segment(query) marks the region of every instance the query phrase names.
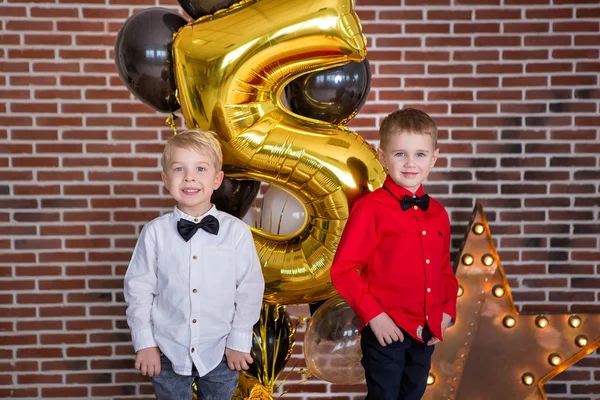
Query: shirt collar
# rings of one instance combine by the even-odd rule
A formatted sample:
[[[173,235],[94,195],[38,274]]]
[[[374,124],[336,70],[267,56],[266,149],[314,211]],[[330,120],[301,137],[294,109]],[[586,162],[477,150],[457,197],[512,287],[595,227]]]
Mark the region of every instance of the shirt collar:
[[[196,223],[200,221],[203,217],[208,215],[212,215],[216,217],[216,210],[217,212],[215,205],[213,204],[211,208],[201,216],[192,216],[187,214],[182,211],[176,206],[174,207],[173,214],[176,220],[183,219]]]
[[[403,199],[405,195],[412,197],[415,195],[419,197],[424,196],[425,192],[421,184],[414,194],[409,190],[396,184],[391,177],[387,175],[384,185],[399,199]]]

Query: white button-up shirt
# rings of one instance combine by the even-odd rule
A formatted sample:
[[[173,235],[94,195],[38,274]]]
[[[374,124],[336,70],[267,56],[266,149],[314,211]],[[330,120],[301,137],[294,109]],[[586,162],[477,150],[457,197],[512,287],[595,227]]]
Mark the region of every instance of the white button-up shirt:
[[[191,375],[193,363],[202,377],[220,364],[226,347],[243,352],[250,352],[253,326],[259,319],[264,289],[264,279],[251,232],[244,222],[226,213],[218,211],[214,206],[204,215],[196,218],[185,214],[176,207],[173,212],[157,218],[145,225],[141,233],[125,276],[124,293],[128,307],[126,313],[135,352],[156,345],[169,358],[176,373],[183,375]],[[187,243],[177,232],[177,222],[181,218],[198,223],[205,215],[214,215],[219,221],[220,228],[217,236],[200,229]]]

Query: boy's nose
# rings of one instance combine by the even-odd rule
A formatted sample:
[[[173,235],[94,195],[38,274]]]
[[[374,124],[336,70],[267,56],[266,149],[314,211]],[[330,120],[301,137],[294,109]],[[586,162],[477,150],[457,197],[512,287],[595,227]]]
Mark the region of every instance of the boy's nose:
[[[408,166],[413,166],[415,164],[413,158],[411,157],[407,157],[405,161],[405,165]]]

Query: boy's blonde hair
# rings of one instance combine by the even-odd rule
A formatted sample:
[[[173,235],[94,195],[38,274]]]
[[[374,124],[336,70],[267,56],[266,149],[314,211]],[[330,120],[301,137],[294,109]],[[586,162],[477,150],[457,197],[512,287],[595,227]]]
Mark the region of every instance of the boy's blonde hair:
[[[220,144],[216,138],[216,134],[211,131],[206,131],[199,129],[190,129],[177,134],[168,139],[163,152],[162,159],[162,168],[165,173],[169,164],[172,151],[175,148],[180,148],[192,150],[199,153],[207,154],[211,159],[215,167],[216,171],[220,171],[222,167],[223,158]]]
[[[437,142],[438,130],[436,125],[432,118],[427,114],[420,110],[410,108],[406,108],[394,112],[385,117],[381,124],[379,129],[380,141],[380,147],[386,149],[391,137],[394,135],[404,132],[413,134],[430,135],[433,143],[433,148],[437,150]]]

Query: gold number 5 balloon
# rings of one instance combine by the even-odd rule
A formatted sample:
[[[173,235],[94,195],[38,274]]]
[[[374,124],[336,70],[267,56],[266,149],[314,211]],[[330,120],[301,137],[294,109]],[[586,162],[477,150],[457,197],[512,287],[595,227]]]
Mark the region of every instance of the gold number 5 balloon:
[[[265,301],[280,304],[306,303],[329,298],[336,293],[330,282],[329,269],[353,201],[365,193],[382,185],[385,173],[373,150],[360,136],[344,127],[302,117],[287,110],[279,97],[286,84],[300,75],[365,59],[365,39],[350,0],[261,0],[241,2],[226,11],[201,19],[182,28],[175,36],[173,50],[179,100],[188,127],[208,129],[217,132],[223,145],[225,172],[231,178],[259,180],[277,186],[295,196],[306,208],[307,219],[301,231],[285,236],[280,236],[254,229],[253,233],[266,281]]]

